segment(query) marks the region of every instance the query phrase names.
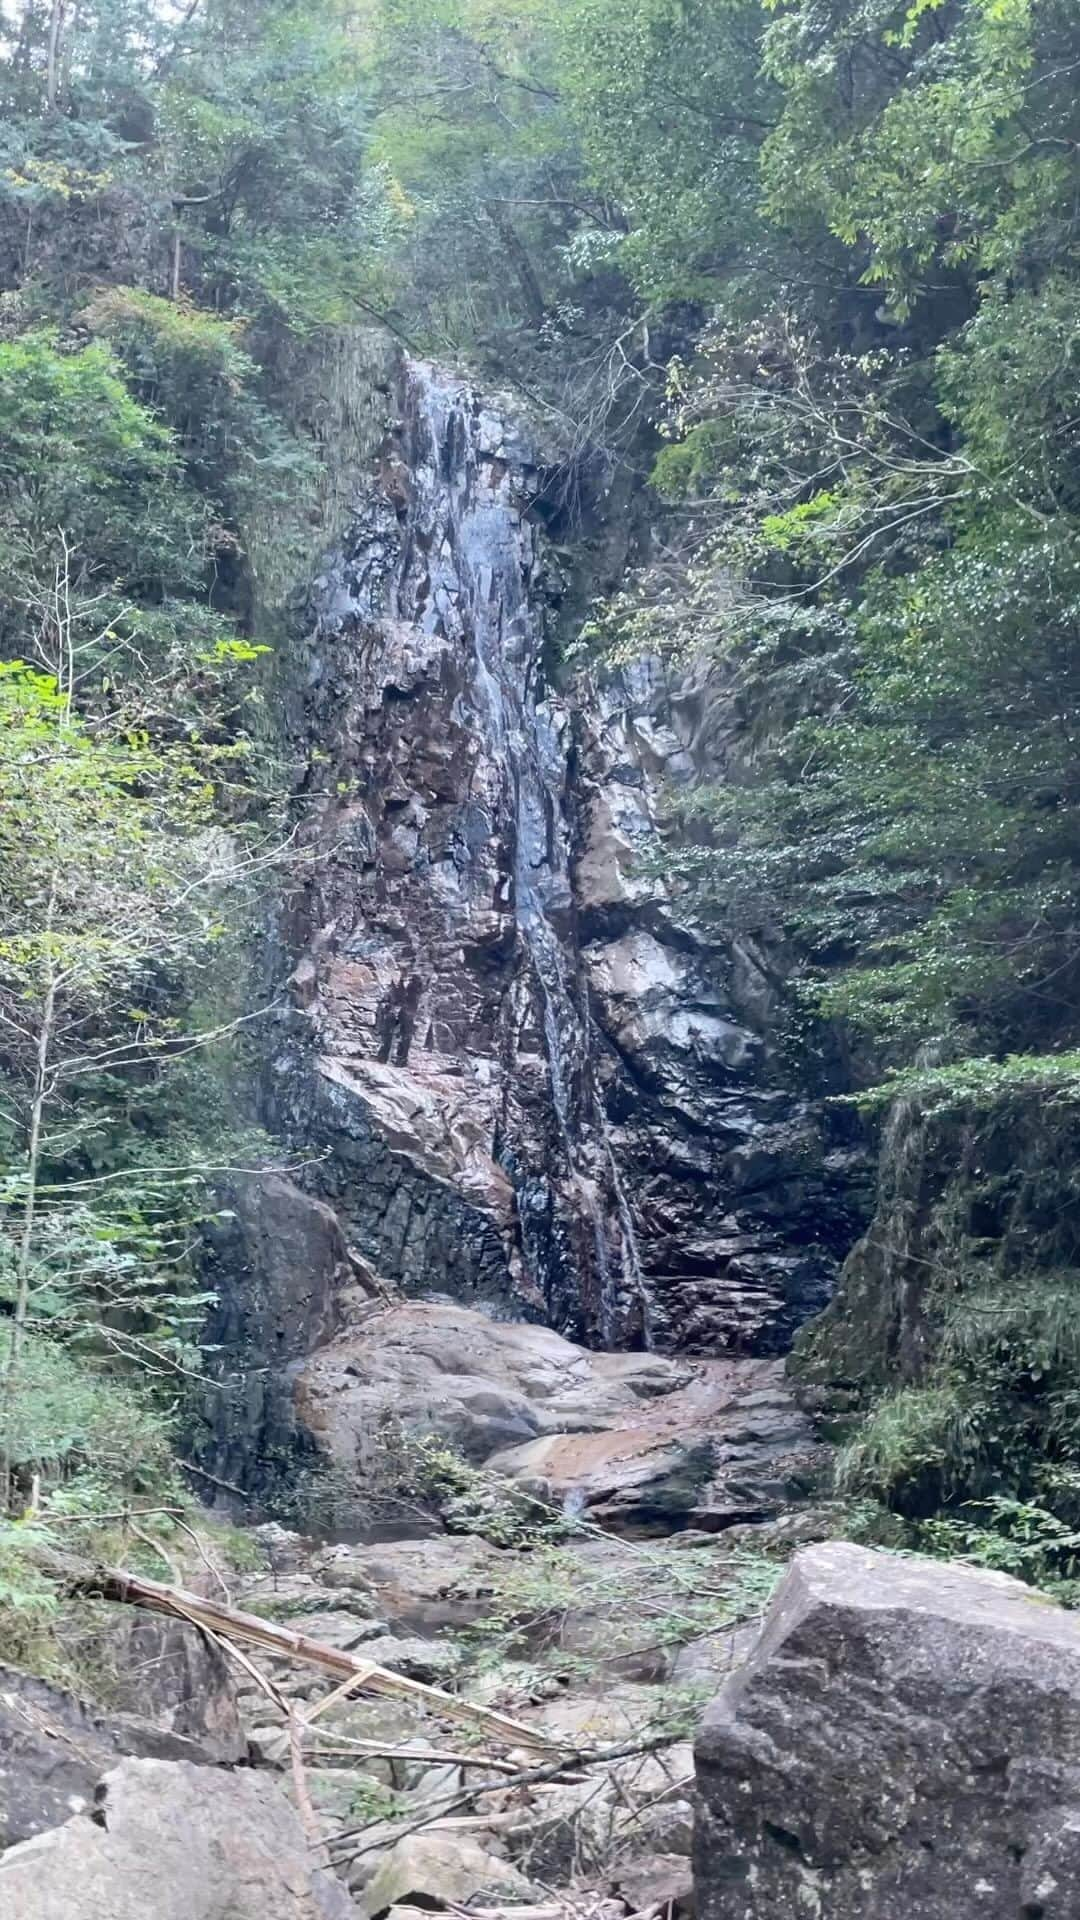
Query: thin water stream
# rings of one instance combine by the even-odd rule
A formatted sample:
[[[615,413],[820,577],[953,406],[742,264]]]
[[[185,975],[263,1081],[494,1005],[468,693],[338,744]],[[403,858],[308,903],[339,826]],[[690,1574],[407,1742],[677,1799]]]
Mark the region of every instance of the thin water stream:
[[[478,407],[462,384],[425,363],[412,362],[409,375],[428,456],[414,472],[425,542],[410,541],[397,587],[396,615],[430,632],[450,632],[468,649],[475,706],[485,728],[482,761],[497,764],[504,787],[502,813],[513,821],[514,912],[519,938],[528,956],[543,1037],[555,1138],[562,1163],[555,1189],[587,1222],[593,1242],[602,1337],[616,1341],[628,1299],[639,1303],[643,1342],[650,1344],[649,1314],[631,1203],[622,1182],[594,1067],[595,1030],[578,974],[572,940],[571,850],[573,825],[567,802],[567,715],[546,695],[542,675],[543,615],[534,587],[539,564],[538,532],[527,516],[527,499],[515,500],[506,483],[508,462],[501,445],[506,423]]]

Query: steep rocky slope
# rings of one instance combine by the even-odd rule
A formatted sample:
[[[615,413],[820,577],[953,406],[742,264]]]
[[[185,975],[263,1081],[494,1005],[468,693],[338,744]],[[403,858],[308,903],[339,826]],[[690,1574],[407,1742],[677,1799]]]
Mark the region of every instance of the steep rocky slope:
[[[844,1220],[815,1108],[795,1093],[774,1046],[775,968],[753,944],[711,945],[647,865],[663,848],[658,824],[665,787],[716,767],[718,729],[690,675],[682,685],[649,662],[605,682],[552,680],[545,634],[565,579],[542,527],[558,482],[558,454],[504,402],[484,401],[459,378],[400,358],[388,375],[386,430],[340,546],[315,584],[313,622],[289,663],[289,734],[317,820],[309,880],[281,917],[280,942],[293,1010],[280,1029],[267,1076],[267,1113],[295,1147],[324,1156],[305,1183],[339,1214],[352,1254],[380,1285],[483,1302],[499,1313],[536,1317],[602,1346],[775,1352],[823,1298]]]

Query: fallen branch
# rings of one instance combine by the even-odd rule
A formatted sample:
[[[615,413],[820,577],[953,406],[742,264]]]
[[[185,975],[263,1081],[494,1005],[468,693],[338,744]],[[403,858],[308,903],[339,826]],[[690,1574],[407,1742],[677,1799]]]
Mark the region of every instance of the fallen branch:
[[[253,1496],[233,1482],[223,1479],[194,1462],[187,1459],[181,1458],[178,1463],[185,1471],[204,1480],[208,1483],[234,1494],[249,1503]]]
[[[313,1729],[318,1744],[316,1750],[318,1756],[346,1757],[353,1755],[384,1759],[391,1762],[417,1762],[430,1767],[447,1764],[497,1773],[512,1780],[523,1771],[519,1765],[510,1761],[496,1759],[482,1752],[466,1753],[453,1750],[415,1746],[394,1747],[383,1741],[354,1738],[343,1735],[336,1730],[328,1738],[335,1744],[325,1744],[321,1731],[318,1727]]]
[[[411,1701],[444,1718],[474,1725],[504,1743],[546,1753],[572,1752],[564,1741],[518,1720],[362,1659],[359,1655],[329,1646],[290,1629],[217,1602],[121,1569],[77,1570],[66,1568],[65,1580],[69,1590],[113,1601],[124,1602],[187,1621],[224,1640],[238,1640],[281,1658],[294,1660],[354,1680],[356,1687],[381,1695]]]
[[[465,1812],[484,1796],[506,1792],[508,1787],[533,1789],[550,1784],[583,1784],[582,1772],[569,1770],[595,1765],[608,1766],[615,1760],[642,1756],[672,1743],[669,1734],[606,1749],[582,1750],[558,1760],[521,1773],[510,1783],[503,1779],[455,1788],[449,1795],[426,1802],[418,1820],[395,1829],[395,1839],[404,1838]],[[332,1847],[360,1839],[370,1831],[367,1824],[340,1830],[327,1836],[326,1845]],[[384,1845],[383,1839],[378,1837],[356,1847],[348,1855],[336,1857],[335,1863],[339,1868],[348,1861]]]

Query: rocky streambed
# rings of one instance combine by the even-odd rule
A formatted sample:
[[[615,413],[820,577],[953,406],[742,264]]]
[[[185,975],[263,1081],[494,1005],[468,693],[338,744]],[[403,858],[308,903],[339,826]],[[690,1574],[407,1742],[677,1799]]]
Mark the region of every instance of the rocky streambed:
[[[10,1920],[390,1920],[690,1920],[1073,1920],[1080,1896],[1080,1624],[1008,1577],[834,1543],[796,1545],[830,1526],[828,1510],[795,1505],[775,1520],[734,1521],[720,1497],[719,1452],[738,1435],[748,1471],[751,1427],[771,1404],[772,1452],[756,1437],[758,1469],[795,1486],[808,1461],[779,1450],[777,1387],[764,1366],[745,1380],[661,1378],[649,1356],[598,1371],[605,1412],[501,1452],[483,1469],[417,1508],[410,1536],[399,1508],[392,1539],[317,1541],[274,1521],[245,1531],[239,1572],[236,1539],[188,1536],[189,1623],[112,1607],[112,1668],[127,1704],[103,1710],[11,1670],[0,1670],[0,1915]],[[581,1417],[596,1359],[530,1327],[514,1355],[548,1416]],[[673,1433],[691,1407],[715,1470],[673,1532],[659,1529],[654,1488],[670,1482]],[[477,1378],[459,1362],[447,1390],[460,1406]],[[226,1614],[226,1629],[208,1640],[193,1622]],[[646,1460],[653,1460],[653,1494],[642,1500]]]
[[[395,1669],[511,1715],[553,1744],[554,1752],[495,1756],[524,1775],[489,1770],[490,1755],[424,1704],[353,1699],[316,1724],[308,1757],[307,1780],[320,1828],[362,1911],[373,1918],[395,1907],[550,1901],[553,1889],[636,1908],[686,1896],[691,1828],[692,1732],[702,1706],[733,1659],[741,1623],[761,1611],[774,1579],[763,1527],[813,1475],[817,1450],[774,1361],[684,1361],[644,1354],[593,1354],[536,1325],[501,1322],[457,1306],[405,1304],[379,1310],[364,1327],[319,1352],[300,1377],[305,1417],[339,1471],[369,1487],[368,1525],[398,1538],[317,1546],[276,1526],[259,1532],[271,1565],[244,1586],[244,1604]],[[433,1508],[419,1514],[420,1535],[409,1538],[408,1496],[395,1493],[372,1440],[404,1412]],[[240,1691],[254,1750],[263,1763],[288,1764],[289,1732],[256,1683]],[[317,1698],[325,1681],[290,1665],[273,1675],[286,1700]]]
[[[197,1544],[170,1548],[186,1587],[289,1632],[421,1683],[420,1697],[400,1699],[338,1685],[314,1664],[236,1641],[225,1656],[189,1627],[136,1614],[144,1681],[123,1712],[86,1709],[55,1689],[8,1673],[0,1693],[0,1796],[11,1850],[0,1867],[0,1912],[121,1920],[153,1886],[154,1913],[178,1912],[187,1865],[170,1845],[145,1871],[134,1864],[175,1819],[192,1830],[197,1915],[357,1914],[403,1920],[414,1910],[622,1914],[689,1910],[694,1728],[774,1586],[777,1531],[766,1524],[813,1471],[816,1451],[774,1360],[725,1361],[587,1352],[547,1329],[448,1304],[406,1302],[386,1306],[315,1354],[296,1381],[303,1414],[322,1451],[324,1483],[345,1487],[343,1537],[314,1537],[274,1521],[244,1530],[242,1572],[209,1531]],[[468,1718],[472,1708],[497,1712],[520,1730],[498,1737]]]
[[[328,1855],[369,1920],[392,1909],[574,1900],[615,1901],[614,1913],[688,1898],[693,1726],[737,1650],[742,1623],[760,1613],[778,1570],[767,1557],[790,1501],[811,1484],[819,1453],[775,1362],[588,1352],[538,1324],[504,1321],[449,1303],[389,1304],[318,1351],[297,1375],[298,1405],[324,1456],[349,1538],[318,1543],[274,1524],[255,1534],[268,1564],[239,1588],[240,1603],[261,1615],[511,1717],[551,1744],[550,1752],[502,1749],[424,1703],[357,1697],[318,1717],[305,1737],[305,1788]],[[279,1767],[294,1794],[287,1709],[306,1711],[327,1692],[324,1675],[280,1661],[266,1669],[281,1702],[250,1676],[237,1695],[258,1764]]]

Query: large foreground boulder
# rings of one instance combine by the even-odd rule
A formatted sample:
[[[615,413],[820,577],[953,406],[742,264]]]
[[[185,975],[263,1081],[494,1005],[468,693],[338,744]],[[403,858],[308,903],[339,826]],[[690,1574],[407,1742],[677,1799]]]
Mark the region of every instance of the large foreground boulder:
[[[272,1778],[249,1771],[226,1772],[167,1760],[124,1760],[102,1779],[93,1809],[16,1846],[0,1857],[0,1920],[354,1920],[352,1904],[342,1883],[314,1866],[299,1821]]]
[[[698,1920],[1073,1920],[1080,1911],[1080,1621],[1005,1576],[830,1543],[804,1549],[792,1563],[751,1657],[725,1684],[706,1717],[696,1751],[700,1803],[694,1848]]]
[[[66,1690],[0,1664],[0,1851],[69,1819],[72,1814],[91,1810],[99,1778],[124,1756],[181,1760],[203,1765],[222,1758],[217,1748],[149,1720],[113,1711],[106,1715]],[[148,1709],[160,1703],[147,1699]]]

